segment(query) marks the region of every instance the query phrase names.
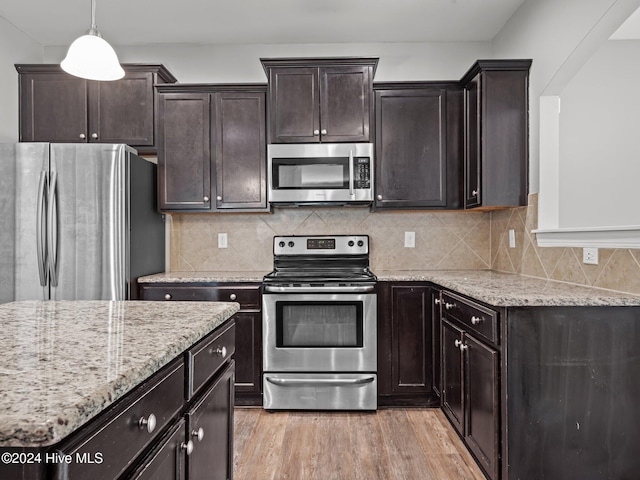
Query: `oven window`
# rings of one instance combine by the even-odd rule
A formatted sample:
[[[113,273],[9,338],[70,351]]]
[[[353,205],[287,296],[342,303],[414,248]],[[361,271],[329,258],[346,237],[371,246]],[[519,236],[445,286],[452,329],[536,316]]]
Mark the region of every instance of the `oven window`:
[[[276,302],[276,339],[277,347],[313,347],[320,348],[359,347],[363,347],[363,313],[362,302],[337,302]]]
[[[349,157],[339,158],[317,158],[289,159],[273,158],[273,189],[346,189],[349,185]]]

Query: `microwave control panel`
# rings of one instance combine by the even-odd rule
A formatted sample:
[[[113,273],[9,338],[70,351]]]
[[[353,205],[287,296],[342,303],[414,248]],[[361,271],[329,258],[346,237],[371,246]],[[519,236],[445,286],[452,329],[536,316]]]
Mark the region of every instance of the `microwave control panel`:
[[[354,167],[354,188],[359,189],[371,189],[370,168],[370,157],[353,157]]]

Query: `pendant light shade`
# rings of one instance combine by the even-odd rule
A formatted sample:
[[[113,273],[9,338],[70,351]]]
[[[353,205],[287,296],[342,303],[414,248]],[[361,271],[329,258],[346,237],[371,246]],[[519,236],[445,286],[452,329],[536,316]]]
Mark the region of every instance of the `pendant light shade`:
[[[61,63],[61,68],[69,74],[86,79],[102,81],[110,81],[123,78],[125,73],[120,65],[116,54],[112,47],[102,37],[98,31],[95,22],[95,0],[92,0],[91,8],[92,20],[92,24],[90,30],[84,35],[79,37],[70,45],[66,57]]]

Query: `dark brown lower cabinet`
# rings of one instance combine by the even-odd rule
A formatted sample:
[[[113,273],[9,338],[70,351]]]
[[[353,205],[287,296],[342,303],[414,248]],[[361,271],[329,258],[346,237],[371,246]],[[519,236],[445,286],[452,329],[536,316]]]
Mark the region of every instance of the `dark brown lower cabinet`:
[[[240,305],[240,310],[234,317],[236,324],[235,355],[236,368],[235,379],[235,405],[250,406],[262,406],[262,332],[261,293],[261,284],[253,283],[205,282],[207,283],[143,283],[139,284],[140,299],[145,300],[174,301],[237,301]]]
[[[442,299],[444,313],[441,320],[442,378],[442,409],[490,480],[498,480],[500,473],[500,419],[501,409],[500,386],[500,352],[498,347],[477,338],[476,327],[481,331],[497,319],[497,314],[452,294],[443,294]]]
[[[233,478],[233,421],[234,387],[234,362],[232,361],[213,384],[191,408],[187,414],[188,435],[193,443],[193,449],[187,457],[187,475],[190,480],[202,479],[227,480]]]
[[[382,406],[437,406],[439,401],[433,387],[432,342],[431,289],[427,284],[412,283],[378,282],[378,403]]]
[[[186,421],[182,419],[173,426],[160,443],[157,449],[151,453],[141,467],[131,476],[132,480],[180,480],[186,478]]]

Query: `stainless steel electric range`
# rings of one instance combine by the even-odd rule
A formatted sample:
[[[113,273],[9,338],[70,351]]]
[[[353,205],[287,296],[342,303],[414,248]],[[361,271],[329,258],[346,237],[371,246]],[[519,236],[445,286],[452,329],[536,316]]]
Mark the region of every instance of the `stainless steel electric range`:
[[[376,334],[377,314],[376,278],[369,269],[369,238],[365,235],[341,235],[337,236],[274,236],[274,271],[264,277],[263,310],[263,405],[265,409],[338,410],[375,410],[377,406],[377,355]]]

